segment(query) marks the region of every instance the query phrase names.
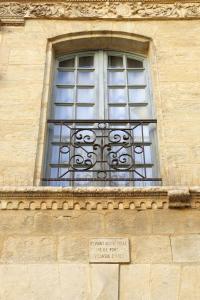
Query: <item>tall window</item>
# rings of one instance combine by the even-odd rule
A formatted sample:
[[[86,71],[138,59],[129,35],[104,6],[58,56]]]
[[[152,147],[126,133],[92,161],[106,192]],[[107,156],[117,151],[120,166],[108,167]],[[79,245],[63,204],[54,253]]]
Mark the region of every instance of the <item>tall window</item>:
[[[58,59],[56,65],[54,85],[52,95],[52,107],[51,116],[48,122],[49,129],[45,176],[43,183],[48,185],[59,186],[136,186],[154,185],[159,183],[157,161],[155,136],[156,122],[153,116],[150,87],[146,58],[130,54],[106,51],[99,51],[76,54],[65,56]]]

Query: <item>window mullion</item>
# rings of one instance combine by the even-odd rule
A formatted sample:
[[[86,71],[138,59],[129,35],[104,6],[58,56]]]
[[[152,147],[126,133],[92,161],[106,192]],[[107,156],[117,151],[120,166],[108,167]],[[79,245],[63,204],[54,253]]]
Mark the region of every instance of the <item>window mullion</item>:
[[[98,53],[98,68],[97,72],[98,76],[98,99],[97,97],[98,105],[98,114],[97,118],[100,119],[105,119],[105,89],[104,91],[105,83],[105,66],[104,57],[104,53],[101,49]]]

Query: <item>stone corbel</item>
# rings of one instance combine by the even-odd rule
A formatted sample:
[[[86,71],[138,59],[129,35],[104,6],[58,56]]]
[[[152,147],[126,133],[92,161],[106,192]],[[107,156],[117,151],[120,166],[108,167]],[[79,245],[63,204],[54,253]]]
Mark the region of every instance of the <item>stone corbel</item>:
[[[189,189],[185,188],[178,188],[180,189],[169,190],[168,193],[169,208],[190,208],[191,206],[191,195]]]

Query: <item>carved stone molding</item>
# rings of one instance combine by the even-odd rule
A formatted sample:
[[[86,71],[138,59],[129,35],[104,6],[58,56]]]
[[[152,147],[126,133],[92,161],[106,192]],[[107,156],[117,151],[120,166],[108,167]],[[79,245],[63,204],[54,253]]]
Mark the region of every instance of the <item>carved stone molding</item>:
[[[30,19],[38,18],[51,19],[80,19],[84,18],[99,19],[137,19],[135,20],[144,19],[187,19],[200,18],[200,3],[196,2],[190,3],[181,2],[169,3],[150,3],[146,2],[124,1],[125,2],[117,1],[77,1],[55,2],[41,3],[42,2],[32,2],[0,2],[0,19],[3,24],[9,24],[13,19],[13,23],[17,23],[15,20],[19,18]]]
[[[180,208],[192,208],[200,209],[200,188],[191,188],[191,189],[172,187],[132,188],[61,188],[27,187],[25,188],[0,188],[0,210],[49,210],[53,209],[60,210],[114,210],[122,209],[134,210],[157,209]]]

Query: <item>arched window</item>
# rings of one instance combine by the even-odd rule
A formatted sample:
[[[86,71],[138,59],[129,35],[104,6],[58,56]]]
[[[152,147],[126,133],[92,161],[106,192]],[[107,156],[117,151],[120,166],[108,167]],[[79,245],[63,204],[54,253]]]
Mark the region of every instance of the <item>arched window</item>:
[[[47,123],[49,127],[45,177],[43,180],[44,184],[56,186],[86,186],[90,185],[109,186],[141,186],[159,184],[158,173],[155,136],[156,121],[153,117],[153,112],[151,98],[151,90],[146,59],[144,57],[125,53],[99,50],[68,55],[58,58],[56,62],[54,85],[52,95],[52,105],[51,116]]]

